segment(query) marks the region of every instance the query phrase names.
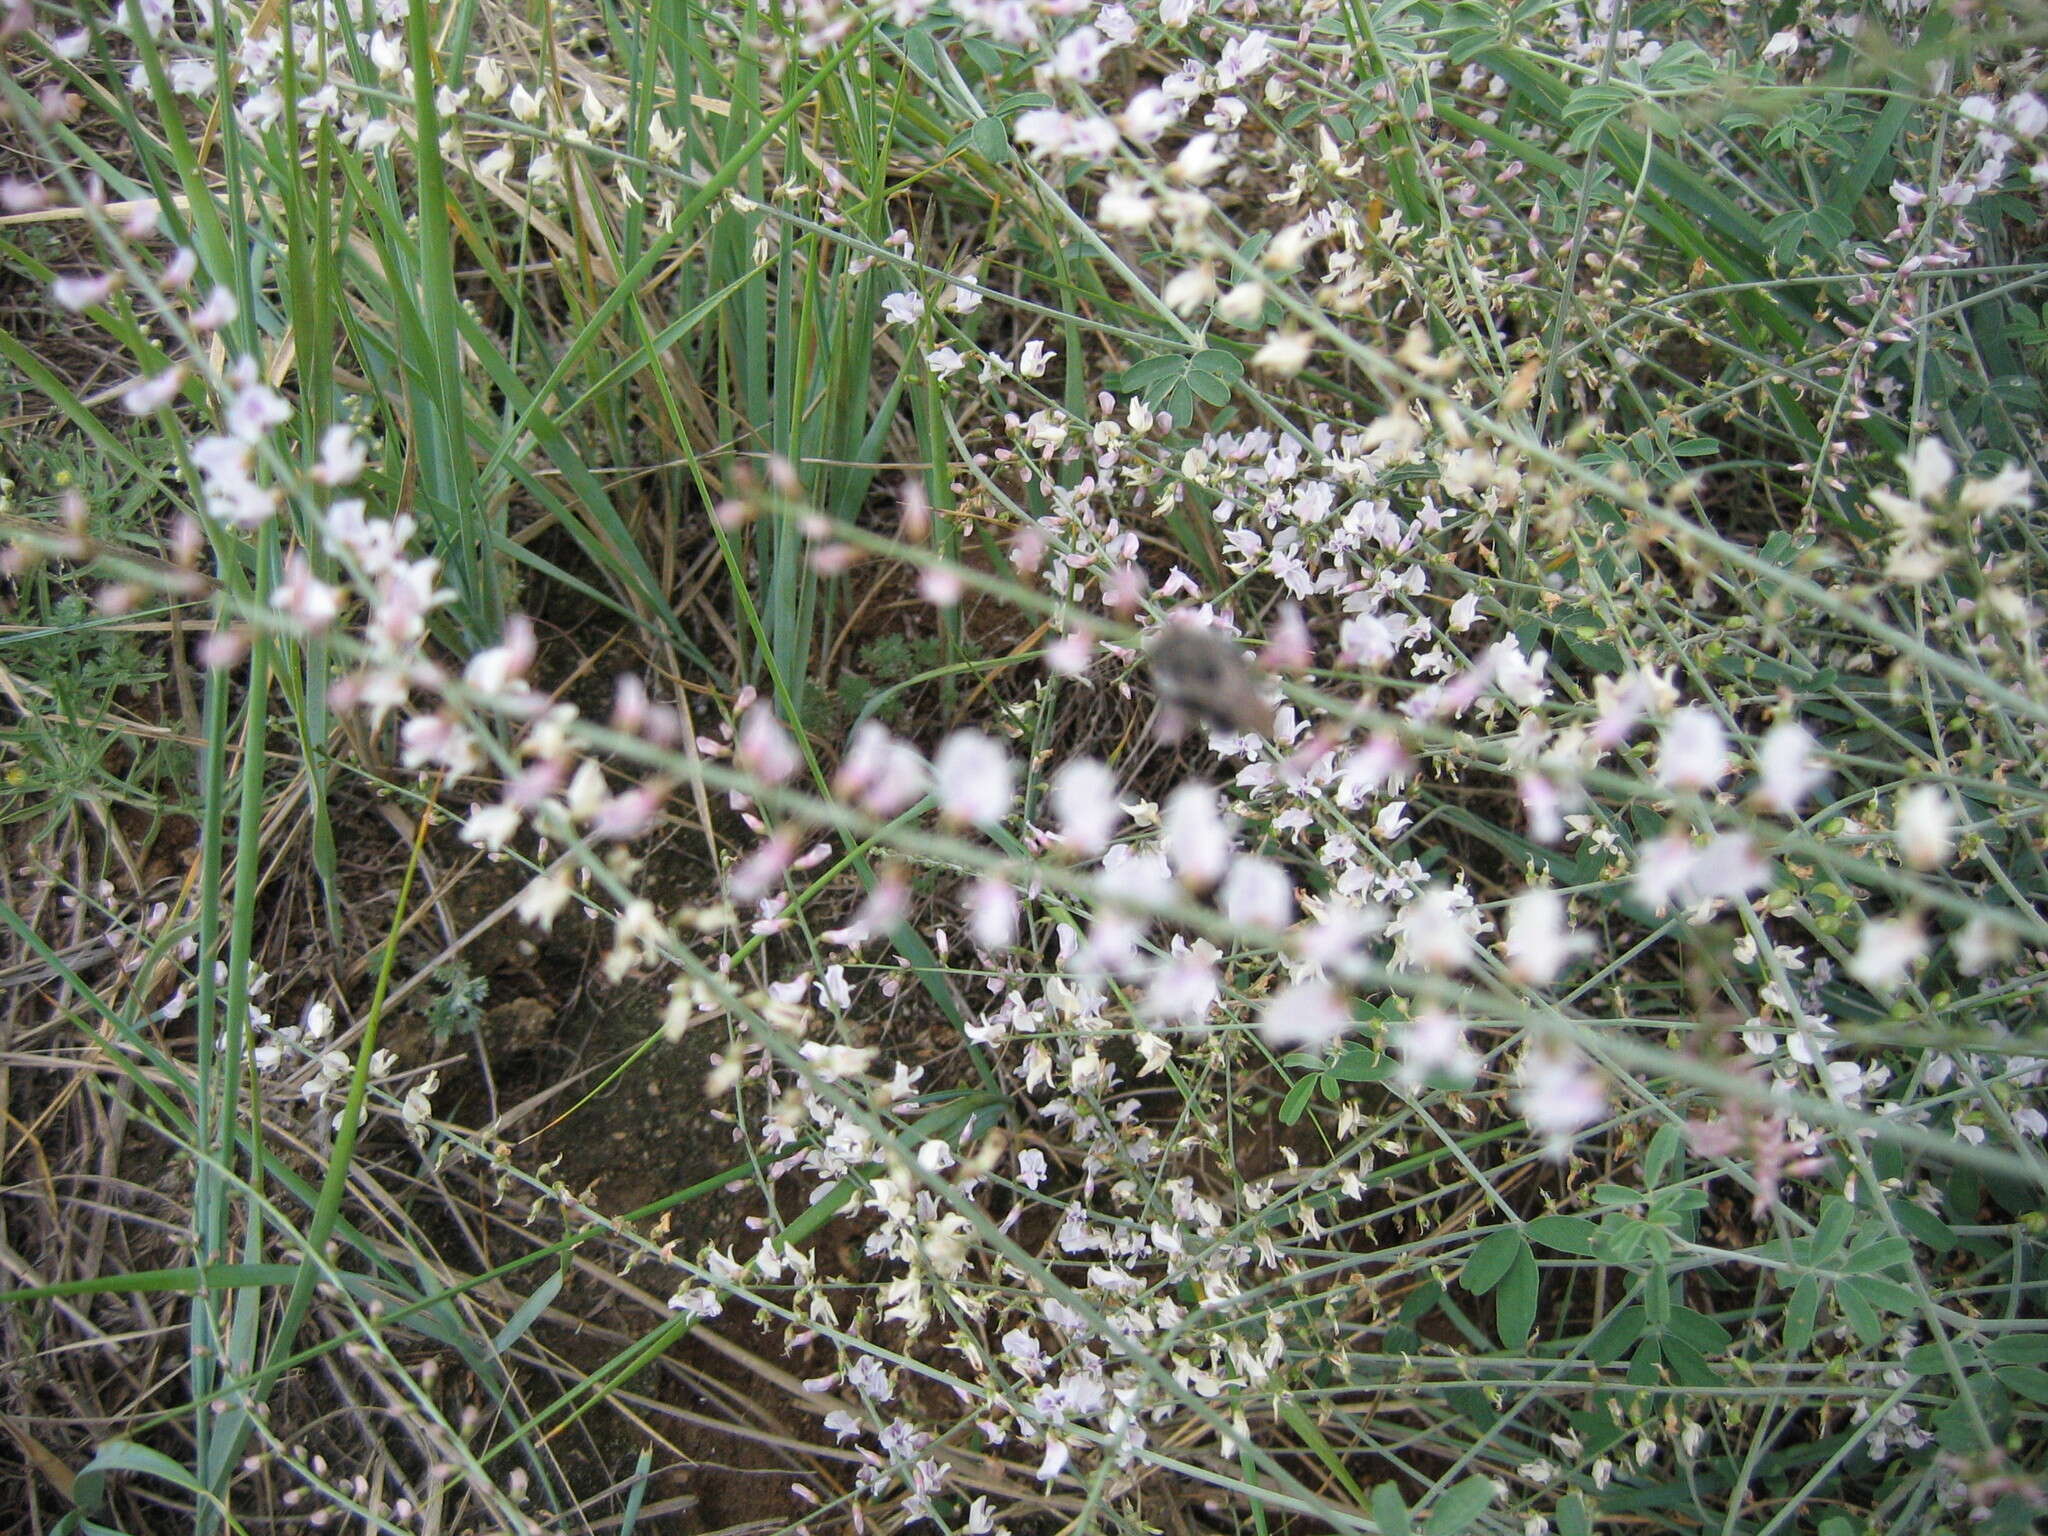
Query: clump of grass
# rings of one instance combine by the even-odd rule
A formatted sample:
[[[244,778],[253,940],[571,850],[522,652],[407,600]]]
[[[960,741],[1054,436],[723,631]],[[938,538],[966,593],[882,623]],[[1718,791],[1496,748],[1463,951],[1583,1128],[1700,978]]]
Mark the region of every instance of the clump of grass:
[[[35,1001],[18,1082],[65,1105],[3,1154],[37,1212],[7,1325],[89,1411],[52,1412],[33,1371],[9,1384],[36,1437],[34,1507],[215,1526],[288,1513],[385,1529],[627,1527],[659,1515],[765,1528],[1486,1530],[2028,1528],[2043,1501],[2039,975],[2044,951],[2041,411],[2028,309],[2047,120],[2023,45],[1947,10],[1423,5],[1207,13],[1161,5],[549,13],[73,17],[19,34],[1,98],[43,169],[7,182],[8,219],[63,223],[96,253],[75,271],[8,244],[7,269],[101,329],[129,376],[79,378],[14,343],[1,352],[66,445],[107,441],[165,500],[145,538],[94,530],[114,492],[26,488],[12,558],[56,738],[144,736],[111,706],[155,661],[87,668],[88,621],[45,573],[97,583],[98,625],[147,610],[196,642],[189,787],[127,779],[125,804],[197,806],[176,879],[51,874],[6,920]],[[493,980],[660,1000],[644,1041],[479,1123],[447,1107],[490,1049]],[[536,1105],[597,1136],[630,1095],[663,1094],[714,1171],[625,1210],[531,1154]],[[84,1297],[134,1298],[178,1387],[125,1368]],[[19,786],[60,844],[95,837],[43,779]],[[668,1080],[675,1042],[706,1057],[701,1096]],[[1177,639],[1208,671],[1147,688]]]

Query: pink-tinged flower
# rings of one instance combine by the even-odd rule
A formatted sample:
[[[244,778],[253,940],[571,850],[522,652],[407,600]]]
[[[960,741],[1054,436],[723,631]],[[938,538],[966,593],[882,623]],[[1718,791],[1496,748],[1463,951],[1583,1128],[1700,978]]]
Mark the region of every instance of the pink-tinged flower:
[[[328,426],[321,435],[319,459],[308,475],[315,484],[331,488],[352,484],[367,466],[367,446],[348,424],[338,423]]]
[[[1284,866],[1259,856],[1243,856],[1232,860],[1218,896],[1223,915],[1235,927],[1279,931],[1292,921],[1294,913],[1292,881]]]
[[[239,625],[211,632],[200,638],[197,649],[201,665],[209,671],[225,671],[239,664],[248,655],[249,639],[247,631]]]
[[[1087,672],[1095,645],[1094,638],[1084,629],[1076,629],[1064,635],[1047,647],[1044,657],[1048,670],[1060,676],[1079,677]]]
[[[1576,1051],[1532,1048],[1522,1058],[1516,1104],[1532,1132],[1544,1138],[1546,1155],[1562,1162],[1579,1134],[1602,1117],[1606,1109],[1604,1087],[1588,1063]]]
[[[459,835],[464,842],[483,849],[491,859],[501,857],[508,841],[519,829],[522,819],[519,811],[507,804],[474,806]]]
[[[627,789],[605,800],[590,819],[589,830],[593,841],[627,841],[643,836],[656,825],[671,786],[666,781],[654,780]]]
[[[761,782],[772,785],[784,783],[800,769],[802,761],[798,748],[770,707],[764,703],[756,703],[742,718],[735,756],[736,763]]]
[[[1398,964],[1420,966],[1443,974],[1462,970],[1470,964],[1473,952],[1474,924],[1479,921],[1467,893],[1461,887],[1433,885],[1426,888],[1404,906],[1387,930],[1396,940],[1395,958]]]
[[[950,823],[987,828],[999,823],[1010,811],[1014,798],[1015,768],[1003,747],[992,738],[973,730],[957,730],[942,742],[934,762],[934,778],[941,815]]]
[[[454,600],[453,590],[438,586],[440,561],[430,558],[402,563],[386,573],[379,583],[365,629],[365,639],[387,654],[403,653],[416,647],[425,635],[426,617],[432,610]]]
[[[1071,759],[1053,774],[1049,795],[1053,817],[1060,829],[1062,846],[1082,858],[1098,856],[1108,846],[1125,815],[1118,801],[1119,786],[1114,772],[1094,758]]]
[[[1089,977],[1113,976],[1131,977],[1140,971],[1138,946],[1144,935],[1144,922],[1124,912],[1106,908],[1097,911],[1091,922],[1085,940],[1072,957],[1072,969],[1078,974]]]
[[[1548,774],[1532,772],[1517,776],[1517,787],[1531,838],[1545,845],[1556,844],[1565,832],[1565,811],[1584,804],[1583,792],[1575,782],[1563,787]]]
[[[507,620],[502,643],[478,653],[465,665],[464,680],[469,686],[487,694],[525,694],[524,674],[537,656],[537,640],[531,620],[522,614],[513,614]]]
[[[915,749],[893,737],[881,722],[869,718],[855,727],[846,755],[832,781],[833,795],[875,817],[887,819],[900,813],[925,793],[930,779],[927,766]]]
[[[154,375],[138,379],[125,390],[120,397],[123,410],[128,414],[139,417],[149,415],[169,405],[177,398],[187,376],[185,365],[176,364]]]
[[[1190,781],[1179,786],[1169,794],[1161,813],[1162,846],[1180,882],[1199,893],[1210,889],[1223,877],[1234,851],[1231,825],[1212,786]]]
[[[330,550],[350,556],[373,581],[398,568],[416,525],[410,514],[401,513],[390,519],[367,518],[365,502],[357,497],[334,501],[322,517],[322,533]],[[225,443],[247,461],[248,448],[229,439],[211,439],[207,441]]]
[[[1929,943],[1918,917],[1910,915],[1903,918],[1871,922],[1863,929],[1856,952],[1846,967],[1849,974],[1874,993],[1888,994],[1903,984],[1914,967],[1928,953]]]
[[[1216,68],[1216,81],[1221,90],[1230,91],[1268,69],[1276,56],[1271,40],[1265,33],[1255,30],[1227,41]]]
[[[1293,675],[1305,674],[1313,665],[1313,640],[1300,607],[1292,602],[1283,605],[1279,621],[1271,630],[1259,656],[1260,664],[1270,672]]]
[[[51,200],[48,193],[41,184],[11,177],[0,180],[0,212],[13,214],[37,212],[49,207]]]
[[[1772,868],[1747,833],[1720,834],[1694,853],[1680,895],[1690,903],[1720,899],[1738,901],[1768,885]]]
[[[1590,936],[1571,930],[1565,898],[1553,888],[1531,888],[1512,898],[1508,905],[1504,949],[1512,976],[1530,986],[1545,986],[1554,981],[1573,957],[1594,947]]]
[[[884,867],[846,927],[824,932],[819,936],[827,943],[856,947],[876,937],[886,935],[907,916],[911,892],[907,875],[901,867],[892,864]]]
[[[1932,870],[1947,864],[1955,850],[1955,813],[1948,795],[1936,784],[1921,784],[1899,796],[1894,819],[1894,831],[1900,853],[1908,864],[1919,870]]]
[[[966,898],[969,934],[980,949],[991,951],[1007,950],[1015,941],[1018,926],[1019,900],[1015,886],[1010,880],[994,875],[984,875],[972,883]]]
[[[728,878],[729,893],[735,905],[748,906],[760,901],[780,881],[799,849],[802,833],[798,826],[790,824],[777,829],[765,843],[734,867]]]
[[[957,607],[964,594],[965,585],[958,573],[949,567],[932,565],[924,568],[920,573],[918,586],[920,597],[932,607],[944,611]]]
[[[318,634],[330,626],[341,610],[342,596],[340,590],[315,578],[303,550],[293,550],[286,558],[282,579],[272,591],[270,601],[273,608],[287,615],[308,633]]]
[[[159,278],[159,286],[167,293],[181,291],[189,285],[197,270],[197,253],[189,247],[179,247],[166,264]]]
[[[1047,1160],[1043,1151],[1037,1148],[1028,1148],[1018,1154],[1017,1180],[1027,1188],[1036,1190],[1043,1184],[1048,1172]]]
[[[216,286],[203,305],[191,314],[189,322],[193,329],[203,334],[219,330],[232,323],[239,315],[239,306],[233,294],[226,287]]]
[[[259,382],[252,381],[236,389],[228,403],[224,422],[230,436],[247,443],[257,443],[274,428],[290,418],[291,406],[280,394]]]
[[[451,785],[480,767],[473,735],[461,724],[444,713],[416,716],[405,721],[400,728],[401,762],[406,769],[442,768]],[[506,804],[522,810],[508,795]]]
[[[1756,1191],[1751,1205],[1752,1215],[1761,1217],[1774,1207],[1783,1179],[1807,1177],[1825,1170],[1830,1160],[1818,1154],[1818,1138],[1789,1139],[1782,1115],[1763,1115],[1746,1101],[1732,1097],[1724,1100],[1721,1118],[1711,1122],[1690,1119],[1684,1126],[1692,1151],[1702,1157],[1733,1158],[1747,1153],[1752,1160]]]
[[[1685,886],[1696,855],[1690,839],[1683,831],[1674,830],[1643,846],[1639,852],[1633,889],[1637,899],[1655,915],[1662,916]]]
[[[51,297],[61,308],[74,313],[103,304],[120,284],[120,273],[109,273],[69,275],[55,279],[51,288]]]
[[[1347,997],[1327,981],[1313,980],[1294,983],[1269,999],[1261,1011],[1257,1027],[1266,1041],[1276,1049],[1295,1047],[1318,1049],[1347,1031],[1354,1023]]]
[[[1440,1009],[1428,1008],[1394,1032],[1393,1043],[1400,1060],[1398,1080],[1412,1091],[1433,1080],[1444,1079],[1468,1082],[1476,1077],[1483,1062],[1468,1044],[1465,1022]]]
[[[1711,789],[1729,770],[1727,735],[1718,716],[1703,708],[1686,708],[1673,714],[1662,731],[1655,779],[1666,788],[1701,791]]]
[[[1820,745],[1810,732],[1794,721],[1782,720],[1766,733],[1757,752],[1758,785],[1755,799],[1764,808],[1785,816],[1796,816],[1801,804],[1830,777],[1830,769],[1815,759]]]
[[[1177,941],[1177,952],[1151,974],[1137,1012],[1148,1023],[1175,1023],[1191,1027],[1205,1025],[1221,997],[1222,980],[1217,967],[1220,952],[1205,940],[1186,945]]]

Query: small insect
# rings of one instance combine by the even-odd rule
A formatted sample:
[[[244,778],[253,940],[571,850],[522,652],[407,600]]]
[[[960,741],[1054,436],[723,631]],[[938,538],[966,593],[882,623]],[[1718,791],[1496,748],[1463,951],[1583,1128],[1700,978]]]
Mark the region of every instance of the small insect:
[[[1176,736],[1181,720],[1190,714],[1216,730],[1270,736],[1274,723],[1274,710],[1261,689],[1259,672],[1237,643],[1222,630],[1185,622],[1169,622],[1146,648],[1153,684],[1163,706],[1162,729]]]

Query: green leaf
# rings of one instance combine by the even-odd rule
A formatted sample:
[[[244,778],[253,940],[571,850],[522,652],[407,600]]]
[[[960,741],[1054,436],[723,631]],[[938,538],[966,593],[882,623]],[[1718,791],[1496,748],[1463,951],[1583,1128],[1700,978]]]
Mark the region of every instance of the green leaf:
[[[1518,1257],[1528,1253],[1527,1244],[1521,1233],[1512,1228],[1493,1232],[1477,1246],[1462,1268],[1460,1279],[1464,1288],[1474,1295],[1486,1295],[1505,1276]]]
[[[1832,1258],[1848,1235],[1855,1216],[1853,1205],[1838,1196],[1829,1196],[1823,1205],[1822,1213],[1807,1247],[1808,1258],[1817,1265]]]
[[[1995,1374],[1997,1381],[2009,1390],[2038,1405],[2048,1405],[2048,1371],[2037,1366],[2023,1365],[2000,1368]]]
[[[1283,1124],[1292,1125],[1300,1120],[1316,1087],[1319,1075],[1309,1075],[1297,1080],[1288,1091],[1279,1112],[1279,1118]]]
[[[992,164],[1004,164],[1011,158],[1011,142],[1001,117],[990,115],[978,120],[967,135],[967,141],[976,153]]]
[[[1424,1526],[1425,1536],[1461,1536],[1494,1501],[1498,1490],[1491,1479],[1476,1475],[1465,1479],[1440,1495],[1432,1507]]]
[[[1833,1287],[1832,1295],[1837,1307],[1865,1347],[1875,1347],[1883,1341],[1885,1334],[1884,1326],[1876,1310],[1864,1296],[1859,1280],[1844,1278]]]
[[[1894,1266],[1911,1264],[1912,1258],[1910,1243],[1904,1238],[1886,1236],[1855,1246],[1840,1267],[1847,1273],[1860,1276],[1877,1274]]]
[[[1820,1293],[1818,1281],[1813,1275],[1801,1277],[1795,1286],[1787,1305],[1782,1330],[1783,1347],[1789,1355],[1804,1355],[1814,1336]]]
[[[1524,1242],[1518,1249],[1506,1274],[1501,1281],[1496,1302],[1496,1334],[1504,1347],[1519,1350],[1525,1348],[1533,1329],[1540,1286],[1540,1273],[1533,1253]]]
[[[1362,1500],[1365,1496],[1346,1468],[1341,1457],[1299,1403],[1290,1397],[1282,1400],[1278,1408],[1279,1418],[1288,1425],[1323,1466],[1353,1500]]]
[[[1647,1326],[1647,1316],[1642,1306],[1629,1306],[1614,1314],[1586,1343],[1585,1352],[1588,1359],[1598,1365],[1610,1364],[1628,1350],[1641,1336]]]
[[[1523,1228],[1530,1239],[1554,1251],[1581,1257],[1594,1257],[1599,1228],[1588,1218],[1565,1215],[1546,1215],[1527,1222]]]
[[[1654,1189],[1663,1184],[1670,1169],[1674,1167],[1682,1145],[1683,1135],[1681,1128],[1675,1125],[1664,1125],[1652,1137],[1643,1159],[1643,1179],[1646,1187]]]
[[[1705,1353],[1717,1353],[1725,1350],[1733,1343],[1733,1336],[1728,1329],[1713,1319],[1688,1306],[1680,1304],[1673,1307],[1666,1325],[1669,1331]]]
[[[2048,1363],[2048,1334],[2041,1333],[2004,1334],[1985,1346],[1984,1354],[1993,1361],[2003,1364],[2037,1364]]]
[[[1331,1073],[1340,1080],[1353,1083],[1384,1081],[1394,1070],[1382,1053],[1362,1044],[1353,1044],[1344,1050],[1331,1067]]]
[[[1667,1334],[1660,1341],[1664,1362],[1677,1382],[1687,1387],[1710,1390],[1720,1385],[1718,1374],[1705,1356],[1685,1339],[1674,1334]]]
[[[542,1282],[520,1306],[492,1340],[490,1347],[493,1354],[502,1357],[518,1343],[552,1303],[563,1287],[563,1274],[559,1270]]]
[[[1373,1488],[1370,1503],[1374,1521],[1383,1536],[1411,1536],[1412,1524],[1406,1505],[1397,1487],[1390,1483],[1381,1483]]]
[[[81,1510],[92,1512],[104,1502],[106,1479],[114,1473],[132,1473],[156,1477],[195,1495],[205,1496],[206,1490],[192,1471],[162,1453],[131,1441],[117,1439],[102,1443],[86,1467],[80,1470],[73,1482],[72,1500]]]

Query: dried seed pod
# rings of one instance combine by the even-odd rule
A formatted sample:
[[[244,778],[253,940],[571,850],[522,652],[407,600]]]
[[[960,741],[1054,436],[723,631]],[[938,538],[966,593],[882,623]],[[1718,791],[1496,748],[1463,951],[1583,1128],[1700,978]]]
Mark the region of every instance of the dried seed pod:
[[[1170,622],[1150,643],[1146,651],[1154,688],[1167,709],[1195,716],[1214,729],[1271,736],[1275,713],[1261,686],[1261,675],[1238,644],[1222,630],[1184,622]]]

